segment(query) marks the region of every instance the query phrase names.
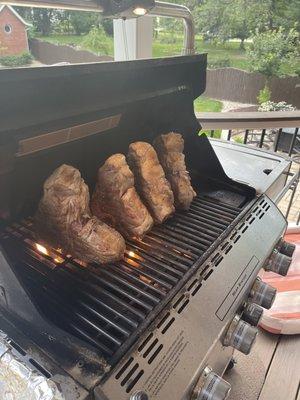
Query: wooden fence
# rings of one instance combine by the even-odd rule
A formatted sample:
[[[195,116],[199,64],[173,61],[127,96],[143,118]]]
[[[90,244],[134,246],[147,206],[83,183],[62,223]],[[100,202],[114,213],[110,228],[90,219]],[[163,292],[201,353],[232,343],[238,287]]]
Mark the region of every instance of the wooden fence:
[[[42,63],[48,65],[54,64],[62,62],[77,63],[84,63],[104,61],[110,61],[114,59],[110,56],[99,56],[91,52],[83,50],[79,50],[70,46],[66,45],[58,45],[50,43],[36,39],[32,39],[30,42],[30,50],[34,57],[36,59]]]
[[[207,71],[207,82],[205,95],[212,98],[233,101],[243,103],[256,104],[259,91],[261,89],[265,86],[266,78],[261,74],[248,72],[234,68],[223,68],[219,69],[211,69]],[[270,79],[269,87],[272,93],[272,100],[276,102],[285,101],[300,109],[300,77],[288,77],[280,78],[274,77]]]

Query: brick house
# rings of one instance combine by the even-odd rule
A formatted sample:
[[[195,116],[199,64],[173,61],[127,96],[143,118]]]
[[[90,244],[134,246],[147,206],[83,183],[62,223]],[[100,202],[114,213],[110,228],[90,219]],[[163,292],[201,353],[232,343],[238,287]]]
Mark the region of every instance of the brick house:
[[[29,50],[28,44],[27,29],[31,25],[25,22],[23,18],[9,5],[0,5],[0,55],[16,55],[20,54]]]

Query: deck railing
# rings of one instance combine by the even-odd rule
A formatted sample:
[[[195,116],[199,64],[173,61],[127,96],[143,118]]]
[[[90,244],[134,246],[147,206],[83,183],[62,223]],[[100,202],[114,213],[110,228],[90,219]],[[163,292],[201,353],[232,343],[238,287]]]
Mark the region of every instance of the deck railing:
[[[289,184],[290,195],[286,213],[288,219],[292,207],[297,199],[297,191],[300,173],[299,171],[300,157],[300,111],[289,111],[287,112],[230,112],[224,113],[218,112],[196,113],[197,117],[204,131],[211,137],[220,138],[224,140],[234,141],[248,145],[264,149],[273,152],[280,152],[289,156],[294,164],[294,172]],[[298,225],[300,224],[300,209],[295,220]]]

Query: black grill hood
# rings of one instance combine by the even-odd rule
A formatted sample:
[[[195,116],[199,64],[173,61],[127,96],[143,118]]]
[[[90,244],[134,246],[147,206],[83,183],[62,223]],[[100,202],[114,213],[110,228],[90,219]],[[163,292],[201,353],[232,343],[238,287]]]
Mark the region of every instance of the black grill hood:
[[[193,100],[205,91],[207,58],[205,54],[198,55],[146,60],[16,69],[0,71],[0,213],[0,218],[19,217],[34,213],[44,180],[61,164],[66,163],[78,167],[92,191],[97,170],[107,157],[116,152],[127,153],[129,143],[138,140],[152,141],[158,134],[174,131],[180,132],[185,138],[185,152],[189,169],[203,175],[203,179],[210,178],[222,182],[248,199],[254,196],[254,190],[231,180],[227,177],[206,137],[199,137],[200,126],[194,114]]]
[[[178,102],[178,95],[185,96],[190,102],[204,92],[206,80],[206,55],[201,55],[121,62],[114,62],[45,67],[4,70],[0,71],[0,117],[1,121],[0,132],[0,139],[2,144],[13,138],[27,137],[91,121],[106,115],[113,115],[116,111],[121,112],[125,120],[130,105],[134,104],[137,110],[139,103],[150,120],[156,110],[149,108],[154,98],[162,120],[166,123],[165,129],[172,129],[172,120],[167,118],[167,108],[173,109],[171,103]],[[132,129],[136,129],[136,120],[142,119],[139,113],[131,121]]]

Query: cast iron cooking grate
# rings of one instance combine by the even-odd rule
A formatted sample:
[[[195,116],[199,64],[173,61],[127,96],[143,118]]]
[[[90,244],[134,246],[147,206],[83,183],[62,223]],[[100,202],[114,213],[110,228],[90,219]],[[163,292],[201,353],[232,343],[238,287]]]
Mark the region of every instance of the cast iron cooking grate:
[[[156,314],[163,303],[201,257],[237,217],[241,210],[206,196],[196,196],[188,212],[177,212],[172,218],[162,225],[156,226],[141,240],[128,240],[125,259],[109,265],[85,264],[67,255],[62,254],[60,250],[46,249],[35,242],[32,219],[26,219],[8,226],[1,238],[4,247],[14,261],[14,268],[32,294],[39,307],[47,317],[60,327],[84,340],[96,348],[109,360],[114,359],[129,343],[138,333],[145,322],[149,322],[151,313]]]

